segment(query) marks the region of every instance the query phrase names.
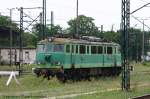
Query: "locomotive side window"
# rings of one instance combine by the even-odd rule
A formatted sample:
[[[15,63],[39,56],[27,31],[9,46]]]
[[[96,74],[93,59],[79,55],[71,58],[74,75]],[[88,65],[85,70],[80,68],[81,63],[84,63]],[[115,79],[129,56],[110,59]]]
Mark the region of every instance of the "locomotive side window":
[[[80,54],[85,54],[86,52],[86,46],[84,45],[80,45]]]
[[[74,45],[72,45],[72,51],[70,52],[74,53]]]
[[[97,50],[98,54],[102,54],[103,53],[103,49],[102,46],[98,46],[98,50],[97,48],[98,52]]]
[[[54,50],[53,48],[54,52],[63,52],[64,50],[64,45],[62,44],[58,44],[54,45]]]
[[[112,47],[107,47],[107,54],[112,54],[113,50],[112,51]]]
[[[78,53],[78,45],[76,45],[76,53]]]
[[[108,53],[107,52],[107,50],[105,46],[104,48],[104,54]]]
[[[114,51],[115,49],[114,53],[117,54],[117,47],[114,47]]]
[[[87,54],[89,54],[89,46],[87,46]]]
[[[117,46],[116,50],[117,54],[120,54],[121,53],[121,49],[120,46]]]
[[[103,52],[103,47],[101,46],[91,46],[91,53],[94,54],[102,54]]]
[[[91,52],[92,54],[96,54],[96,48],[98,47],[94,46],[91,46]]]
[[[70,45],[66,45],[66,52],[69,53],[70,53]]]

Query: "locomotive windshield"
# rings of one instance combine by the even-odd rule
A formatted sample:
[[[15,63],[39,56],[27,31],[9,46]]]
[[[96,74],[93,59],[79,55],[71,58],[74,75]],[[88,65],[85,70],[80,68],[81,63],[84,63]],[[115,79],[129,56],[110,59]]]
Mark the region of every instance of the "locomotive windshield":
[[[44,44],[38,44],[37,47],[37,52],[44,52],[45,46]]]
[[[55,47],[54,48],[53,51],[56,52],[64,52],[64,45],[62,44],[57,44],[53,46]]]
[[[46,47],[46,52],[48,52],[52,50],[52,45],[51,44],[47,44]]]

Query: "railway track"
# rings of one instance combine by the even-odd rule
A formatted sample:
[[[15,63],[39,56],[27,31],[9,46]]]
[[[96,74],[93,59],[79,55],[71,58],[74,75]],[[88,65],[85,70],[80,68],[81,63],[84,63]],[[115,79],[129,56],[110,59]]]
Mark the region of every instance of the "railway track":
[[[146,95],[140,96],[137,97],[131,98],[129,99],[150,99],[150,94]]]
[[[42,99],[46,97],[47,96],[0,96],[0,98],[5,99],[23,99],[21,98],[26,99],[33,99],[31,98],[36,99]]]

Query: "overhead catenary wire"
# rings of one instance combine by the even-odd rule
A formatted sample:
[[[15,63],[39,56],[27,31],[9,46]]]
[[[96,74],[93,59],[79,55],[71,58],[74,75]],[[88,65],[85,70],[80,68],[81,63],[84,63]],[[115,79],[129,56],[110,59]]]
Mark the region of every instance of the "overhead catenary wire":
[[[143,22],[139,19],[136,17],[132,15],[133,18],[142,24],[143,24]],[[150,31],[150,27],[144,23],[144,26],[146,26]]]
[[[26,31],[29,27],[30,26],[35,22],[36,22],[36,21],[40,16],[41,15],[37,16],[38,17],[34,19],[25,29]]]
[[[148,3],[148,2],[144,0],[139,0],[143,2]]]
[[[147,3],[144,5],[131,12],[130,15],[138,11],[139,10],[140,10],[150,4],[150,2],[148,3]]]

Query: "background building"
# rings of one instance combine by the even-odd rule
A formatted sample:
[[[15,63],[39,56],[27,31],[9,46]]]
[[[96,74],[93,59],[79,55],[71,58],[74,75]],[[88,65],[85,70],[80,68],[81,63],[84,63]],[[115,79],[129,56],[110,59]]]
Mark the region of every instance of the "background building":
[[[33,64],[35,62],[36,50],[35,48],[23,48],[23,63],[26,64]],[[10,64],[10,48],[0,48],[0,64]],[[15,62],[19,62],[19,48],[12,48],[11,52],[12,58],[11,57],[12,64],[15,64]]]

